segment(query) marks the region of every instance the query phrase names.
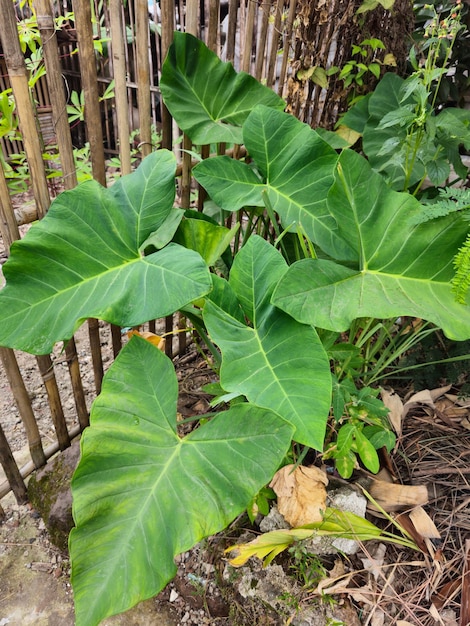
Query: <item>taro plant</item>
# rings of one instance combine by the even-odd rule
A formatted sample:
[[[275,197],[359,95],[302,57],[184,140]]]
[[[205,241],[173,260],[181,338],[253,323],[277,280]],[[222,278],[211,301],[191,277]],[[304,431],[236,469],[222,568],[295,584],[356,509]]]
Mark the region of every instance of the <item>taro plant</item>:
[[[330,362],[316,329],[342,333],[359,317],[389,318],[403,314],[428,319],[457,341],[470,337],[470,310],[454,300],[451,283],[453,254],[466,237],[467,224],[458,213],[403,229],[409,217],[421,211],[419,201],[407,193],[393,192],[363,157],[347,149],[339,154],[311,128],[283,112],[284,102],[245,73],[237,74],[192,36],[177,32],[163,68],[161,89],[167,106],[193,142],[243,142],[250,160],[238,161],[225,156],[209,158],[195,166],[194,175],[220,209],[235,213],[247,207],[267,212],[279,228],[302,232],[311,256],[289,264],[275,244],[248,232],[241,249],[230,249],[237,223],[232,230],[174,207],[176,158],[164,149],[149,155],[136,170],[106,190],[91,180],[57,197],[46,217],[31,228],[23,240],[14,244],[4,269],[6,285],[0,293],[0,344],[39,354],[48,353],[56,341],[67,341],[86,318],[96,317],[120,326],[133,326],[182,310],[220,352],[219,383],[227,408],[206,417],[189,435],[180,436],[176,422],[177,380],[171,361],[157,348],[137,335],[128,342],[108,371],[81,442],[81,459],[72,482],[75,527],[69,538],[77,625],[91,626],[159,592],[176,573],[174,558],[205,537],[221,530],[253,503],[283,461],[293,442],[322,451],[332,398]],[[213,270],[223,255],[225,275]]]

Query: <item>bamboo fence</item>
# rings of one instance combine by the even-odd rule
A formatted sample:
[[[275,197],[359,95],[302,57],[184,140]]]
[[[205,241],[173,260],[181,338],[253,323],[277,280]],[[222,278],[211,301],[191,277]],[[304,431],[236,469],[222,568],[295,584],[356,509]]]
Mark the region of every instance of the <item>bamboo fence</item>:
[[[0,232],[7,255],[11,243],[20,238],[19,224],[43,218],[51,202],[51,186],[46,177],[44,153],[53,150],[60,156],[60,189],[72,189],[78,182],[73,150],[88,141],[92,176],[106,186],[107,159],[119,155],[122,174],[132,170],[130,134],[138,128],[140,158],[152,152],[152,126],[161,133],[160,147],[174,150],[180,163],[177,172],[181,207],[190,207],[191,175],[190,140],[185,136],[180,143],[179,131],[161,100],[158,82],[162,64],[176,29],[190,32],[200,38],[225,60],[232,62],[237,70],[247,71],[283,96],[290,98],[290,109],[304,112],[315,86],[297,102],[293,94],[301,91],[292,67],[298,68],[302,52],[296,36],[308,23],[305,0],[152,0],[104,1],[63,0],[52,7],[50,0],[32,0],[41,37],[46,75],[34,88],[32,97],[28,81],[29,75],[18,37],[18,15],[12,0],[0,0],[0,41],[3,53],[0,57],[0,91],[12,87],[23,142],[1,140],[4,164],[12,153],[25,150],[35,206],[28,214],[13,205],[4,170],[0,166]],[[11,349],[0,348],[0,356],[27,438],[30,460],[18,468],[0,420],[0,461],[6,477],[0,484],[0,499],[12,490],[18,502],[27,500],[26,478],[57,452],[65,449],[88,424],[88,413],[75,341],[72,337],[65,347],[65,360],[68,367],[76,414],[73,425],[67,424],[55,373],[55,362],[51,356],[30,357],[36,361],[46,391],[56,440],[46,445],[40,433],[30,398],[15,354]],[[89,347],[96,393],[100,392],[104,369],[101,346],[100,326],[97,320],[88,320]],[[69,125],[66,108],[73,91],[84,92],[86,120]],[[74,13],[73,28],[56,29],[54,19],[68,10]],[[179,347],[167,340],[166,349],[169,356],[185,349],[185,335],[181,332]],[[111,328],[114,357],[121,348],[120,328]],[[321,25],[336,48],[339,35],[329,24]],[[102,96],[114,79],[114,98],[102,100]],[[103,39],[104,54],[96,54],[97,39]],[[176,321],[169,317],[165,322],[165,329],[171,332]],[[325,59],[331,52],[323,38],[322,53]],[[316,14],[315,2],[311,2],[310,22]],[[202,191],[197,200],[200,209],[203,201]]]

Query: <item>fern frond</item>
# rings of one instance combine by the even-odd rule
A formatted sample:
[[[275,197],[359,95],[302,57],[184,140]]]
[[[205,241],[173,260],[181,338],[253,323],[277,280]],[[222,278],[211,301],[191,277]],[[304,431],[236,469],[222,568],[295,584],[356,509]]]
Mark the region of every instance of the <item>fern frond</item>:
[[[453,263],[456,272],[451,282],[452,284],[452,291],[454,292],[456,301],[462,304],[467,304],[466,300],[470,287],[470,233],[469,233],[466,240],[454,258]]]
[[[446,216],[453,212],[462,211],[468,212],[468,218],[470,221],[470,189],[464,188],[457,188],[447,187],[439,190],[439,197],[429,202],[422,203],[423,210],[419,215],[415,215],[410,221],[410,225],[415,225]]]

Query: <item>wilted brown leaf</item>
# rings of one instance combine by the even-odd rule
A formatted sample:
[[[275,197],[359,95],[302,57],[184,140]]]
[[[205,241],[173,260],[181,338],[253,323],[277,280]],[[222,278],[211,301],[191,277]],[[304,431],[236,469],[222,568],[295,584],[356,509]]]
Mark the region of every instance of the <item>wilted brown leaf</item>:
[[[310,523],[322,521],[322,513],[326,508],[326,487],[328,480],[326,473],[315,467],[310,467],[287,465],[280,469],[273,477],[270,486],[275,492],[278,498],[278,509],[288,523],[293,527],[301,526]]]
[[[393,391],[388,391],[384,389],[381,389],[381,398],[384,404],[389,410],[388,419],[398,437],[400,436],[402,431],[402,422],[404,405],[400,397]]]

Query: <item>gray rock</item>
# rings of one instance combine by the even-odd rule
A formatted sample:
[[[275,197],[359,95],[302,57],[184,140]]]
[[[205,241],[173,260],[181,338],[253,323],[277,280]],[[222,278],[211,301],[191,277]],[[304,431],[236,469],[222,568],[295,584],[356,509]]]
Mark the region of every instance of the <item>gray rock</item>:
[[[63,551],[67,551],[68,541],[68,536],[74,524],[72,516],[72,497],[70,487],[71,479],[79,460],[81,454],[78,440],[51,460],[31,477],[28,486],[28,494],[32,505],[40,514],[46,526],[52,542]]]

